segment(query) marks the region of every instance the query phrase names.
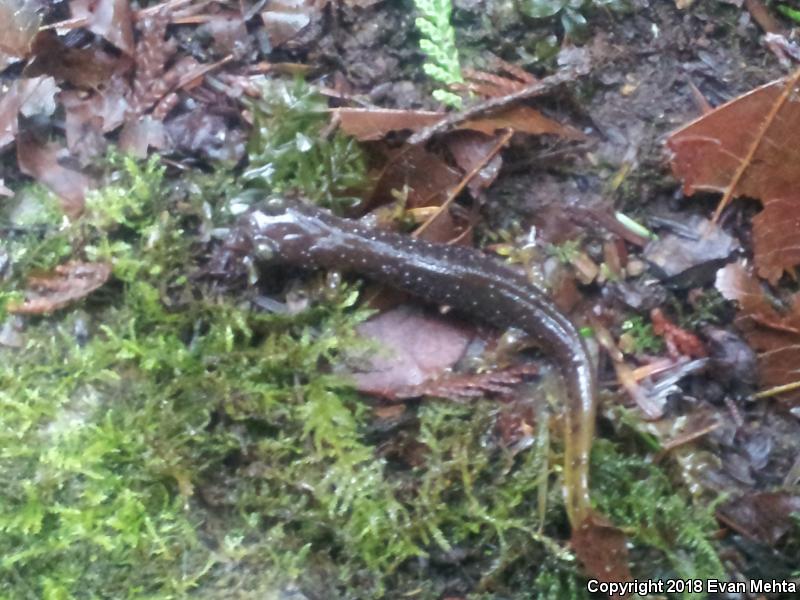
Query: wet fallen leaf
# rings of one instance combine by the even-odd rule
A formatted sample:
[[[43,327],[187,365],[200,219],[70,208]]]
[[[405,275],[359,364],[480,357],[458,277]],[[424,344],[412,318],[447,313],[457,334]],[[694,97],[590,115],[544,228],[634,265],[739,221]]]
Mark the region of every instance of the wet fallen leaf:
[[[495,136],[491,136],[473,131],[455,131],[446,137],[445,142],[449,151],[456,163],[465,173],[469,173],[475,168],[479,167],[488,154],[496,150],[498,140]],[[502,159],[499,153],[495,153],[470,182],[468,187],[474,198],[494,182],[502,166]]]
[[[371,141],[385,138],[389,133],[397,131],[416,131],[437,122],[443,117],[444,113],[433,111],[422,111],[373,108],[334,108],[332,112],[343,132],[362,141]]]
[[[787,492],[754,492],[728,501],[717,509],[717,518],[730,528],[750,538],[772,546],[776,544],[795,526],[792,515],[800,512],[800,496]]]
[[[369,356],[369,368],[353,374],[359,390],[373,394],[393,398],[398,391],[419,385],[451,367],[461,358],[474,334],[470,327],[452,320],[432,316],[418,309],[402,305],[378,315],[358,327],[359,335],[379,343],[381,350]]]
[[[344,132],[362,141],[382,139],[391,132],[402,131],[418,132],[442,120],[446,113],[439,112],[374,108],[337,108],[332,110],[332,114],[339,120],[340,126]],[[584,139],[585,137],[579,130],[559,123],[545,116],[540,112],[528,106],[513,106],[492,116],[472,119],[459,123],[456,129],[467,129],[491,135],[502,129],[511,129],[516,132],[534,135],[550,134],[569,139]]]
[[[591,514],[585,521],[573,530],[570,545],[580,561],[591,577],[603,582],[623,582],[632,580],[628,558],[627,541],[623,532],[614,526],[605,518],[599,515]]]
[[[800,263],[800,168],[800,146],[793,142],[800,134],[800,103],[798,85],[800,74],[800,69],[790,77],[774,81],[736,98],[672,134],[667,142],[672,152],[672,167],[675,174],[683,180],[685,193],[689,195],[701,190],[716,191],[724,194],[717,213],[734,197],[747,197],[759,199],[765,209],[753,219],[755,265],[760,275],[774,284],[785,271]]]
[[[392,191],[402,193],[407,190],[406,204],[408,208],[439,206],[446,198],[449,190],[459,182],[461,177],[457,170],[451,167],[440,157],[420,146],[406,146],[391,156],[386,164],[374,189],[371,205],[389,204],[397,199]]]
[[[163,123],[159,120],[148,114],[135,119],[128,118],[119,136],[119,145],[120,149],[140,158],[146,157],[150,147],[161,149],[166,148],[166,134]]]
[[[56,267],[53,272],[46,275],[28,278],[26,297],[24,302],[20,304],[11,304],[6,308],[9,312],[17,314],[47,314],[65,307],[87,296],[106,282],[111,274],[111,265],[104,263],[89,263],[74,261]]]
[[[662,337],[666,343],[669,353],[672,358],[678,358],[681,356],[688,356],[692,358],[701,358],[707,356],[707,351],[703,343],[695,334],[680,327],[665,316],[660,308],[653,308],[650,314],[654,334]]]
[[[124,121],[125,116],[130,107],[126,97],[130,89],[128,83],[118,74],[113,74],[101,92],[93,92],[70,90],[62,92],[59,97],[65,112],[65,130],[68,148],[84,161],[103,152],[106,147],[105,134],[118,128]]]
[[[40,31],[34,40],[32,50],[34,57],[24,70],[25,76],[51,75],[58,81],[65,81],[81,89],[91,90],[101,88],[115,72],[124,71],[131,62],[124,57],[114,56],[97,46],[82,48],[71,48],[51,30]]]
[[[69,157],[69,153],[56,142],[40,143],[29,135],[19,135],[17,142],[17,158],[19,167],[22,172],[32,177],[55,193],[61,199],[61,207],[68,216],[75,218],[83,211],[85,195],[92,183],[91,179],[79,171],[62,165],[58,159]]]
[[[741,262],[727,266],[718,273],[716,287],[726,299],[736,301],[740,307],[735,322],[753,349],[758,352],[758,367],[760,384],[764,387],[780,386],[800,381],[800,295],[796,294],[787,302],[785,310],[778,310],[774,301],[770,298],[760,282]],[[788,400],[798,401],[800,394],[795,392],[786,396]]]

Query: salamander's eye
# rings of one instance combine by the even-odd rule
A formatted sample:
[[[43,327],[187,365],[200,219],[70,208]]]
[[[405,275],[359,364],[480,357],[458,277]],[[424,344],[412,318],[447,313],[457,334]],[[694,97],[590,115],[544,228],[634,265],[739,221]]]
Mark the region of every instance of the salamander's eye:
[[[275,215],[280,214],[286,211],[288,204],[287,199],[280,197],[270,197],[263,203],[262,208],[263,211],[268,214]]]
[[[274,240],[262,235],[258,235],[253,240],[253,255],[258,262],[268,262],[274,260],[278,252],[278,248]]]

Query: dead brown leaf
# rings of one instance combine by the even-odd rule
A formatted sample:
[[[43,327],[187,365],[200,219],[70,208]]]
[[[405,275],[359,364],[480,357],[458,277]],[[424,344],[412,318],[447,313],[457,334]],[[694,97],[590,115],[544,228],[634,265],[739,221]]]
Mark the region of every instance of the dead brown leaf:
[[[102,153],[106,147],[105,133],[115,130],[124,122],[125,116],[130,107],[126,97],[130,89],[128,84],[120,74],[114,74],[101,91],[90,92],[74,90],[63,91],[59,96],[65,111],[65,130],[68,148],[83,161]]]
[[[127,58],[113,56],[98,47],[76,48],[69,47],[51,30],[39,31],[34,41],[32,49],[34,57],[24,70],[25,77],[34,77],[40,75],[50,75],[59,81],[65,81],[81,89],[91,90],[101,88],[114,73],[126,70],[131,62]]]
[[[573,529],[570,544],[576,555],[590,576],[602,582],[624,582],[632,580],[628,559],[627,540],[623,532],[614,526],[605,518],[596,514],[590,514],[583,523]]]
[[[374,108],[334,108],[331,112],[338,121],[343,132],[362,141],[371,141],[385,138],[389,133],[397,131],[416,131],[437,122],[443,117],[444,113],[433,111],[421,111]]]
[[[439,375],[460,359],[474,334],[474,330],[455,320],[432,316],[419,309],[400,305],[373,318],[358,327],[359,334],[364,338],[376,341],[382,350],[369,356],[369,368],[354,374],[358,389],[365,392],[394,399],[400,390],[407,390]]]
[[[213,38],[215,50],[223,55],[231,55],[238,60],[244,58],[248,51],[250,38],[241,14],[233,12],[227,12],[223,14],[214,15],[208,19],[204,25]]]
[[[510,129],[518,133],[523,133],[531,135],[541,135],[548,134],[570,139],[583,140],[587,137],[578,130],[570,126],[561,124],[531,107],[523,105],[515,105],[493,115],[465,121],[458,128],[470,129],[491,135],[501,129]]]
[[[791,77],[774,81],[736,98],[672,134],[667,142],[672,152],[672,169],[684,181],[684,192],[690,195],[700,190],[718,191],[724,195],[716,214],[734,197],[747,197],[759,199],[765,208],[753,221],[755,262],[759,275],[775,283],[785,271],[800,263],[800,168],[800,146],[793,141],[800,136],[800,103],[798,99],[800,74],[800,69]]]
[[[498,138],[474,131],[455,131],[444,138],[448,149],[456,163],[465,173],[469,173],[475,168],[481,166],[488,154],[494,151],[498,142]],[[487,189],[495,180],[502,166],[502,159],[499,153],[495,153],[467,185],[474,198],[483,190]]]
[[[779,542],[794,526],[792,515],[800,512],[800,496],[786,492],[753,492],[727,502],[717,509],[717,518],[730,528],[754,540],[773,546]]]
[[[84,201],[87,190],[92,186],[92,180],[81,172],[62,165],[60,159],[69,157],[67,150],[56,142],[42,143],[38,141],[31,135],[19,135],[17,141],[17,157],[19,168],[23,173],[32,177],[55,193],[61,199],[61,207],[69,217],[74,218],[80,215],[84,207]]]
[[[339,121],[342,131],[362,141],[366,141],[382,139],[391,132],[402,131],[418,132],[441,121],[447,113],[432,111],[424,111],[372,108],[336,108],[331,111]],[[456,128],[476,131],[493,136],[499,129],[511,129],[516,132],[534,135],[552,134],[568,139],[585,139],[584,135],[577,129],[557,122],[545,116],[540,112],[528,106],[512,106],[498,113],[487,117],[471,119],[458,124]]]
[[[37,277],[31,277],[28,281],[28,287],[25,301],[21,304],[12,304],[8,306],[8,311],[16,314],[47,314],[65,307],[87,296],[106,282],[111,274],[111,265],[104,263],[88,263],[76,261],[72,261],[56,267],[52,273]]]
[[[727,266],[718,273],[716,287],[725,298],[739,303],[739,311],[735,321],[737,326],[744,334],[751,347],[759,353],[758,360],[759,381],[763,387],[772,387],[786,385],[800,381],[800,293],[792,296],[785,310],[778,310],[775,302],[771,299],[756,277],[741,262]],[[796,392],[786,398],[795,402],[800,398],[800,394]]]
[[[448,195],[449,189],[458,184],[461,178],[460,174],[437,155],[420,146],[406,146],[392,155],[384,167],[374,190],[371,204],[378,205],[389,204],[397,200],[392,191],[408,192],[406,204],[408,208],[428,207],[441,205]]]

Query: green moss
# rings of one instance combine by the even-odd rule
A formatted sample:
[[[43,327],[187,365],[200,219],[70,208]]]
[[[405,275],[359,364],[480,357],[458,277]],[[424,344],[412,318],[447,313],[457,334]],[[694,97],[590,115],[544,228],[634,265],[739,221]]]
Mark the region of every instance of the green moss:
[[[651,353],[658,354],[664,350],[664,343],[663,339],[654,333],[652,324],[645,321],[643,317],[637,315],[629,318],[624,321],[621,326],[622,330],[630,341],[630,347],[624,350],[633,353]]]
[[[252,103],[254,131],[248,146],[249,165],[244,174],[245,179],[271,193],[299,192],[314,202],[335,208],[357,204],[367,182],[365,156],[357,142],[338,131],[324,133],[330,121],[327,102],[313,87],[298,78],[293,82],[278,80],[263,80],[263,98]]]
[[[598,440],[593,451],[593,482],[595,493],[594,499],[599,509],[617,525],[621,527],[636,545],[633,553],[634,571],[640,570],[649,578],[711,579],[725,579],[725,570],[710,539],[717,529],[713,506],[695,506],[673,487],[665,473],[660,469],[637,455],[623,453],[608,440]]]
[[[558,486],[552,482],[558,447],[550,448],[547,418],[540,418],[538,444],[517,451],[504,447],[497,432],[499,404],[484,399],[467,405],[429,401],[410,414],[410,424],[392,433],[388,443],[418,448],[416,461],[399,449],[391,460],[382,456],[385,440],[376,439],[369,406],[332,367],[365,346],[353,330],[369,313],[357,307],[358,287],[319,288],[311,277],[305,285],[310,307],[294,316],[251,309],[247,299],[255,292],[281,299],[282,288],[267,280],[260,289],[221,293],[193,267],[203,264],[210,231],[231,221],[228,199],[242,190],[230,173],[184,177],[179,185],[170,184],[160,164],[113,157],[106,178],[108,185],[93,196],[85,216],[61,231],[72,258],[111,261],[114,279],[78,307],[26,321],[24,348],[0,350],[0,598],[268,598],[299,584],[312,595],[333,598],[437,598],[451,591],[454,571],[476,598],[581,597],[584,587],[573,556],[565,547],[567,527]],[[659,552],[663,571],[689,577],[718,572],[706,537],[709,520],[685,517],[690,508],[654,467],[600,443],[595,467],[599,507],[628,529],[638,548]],[[0,299],[18,294],[25,274],[41,262],[37,255],[21,253]]]

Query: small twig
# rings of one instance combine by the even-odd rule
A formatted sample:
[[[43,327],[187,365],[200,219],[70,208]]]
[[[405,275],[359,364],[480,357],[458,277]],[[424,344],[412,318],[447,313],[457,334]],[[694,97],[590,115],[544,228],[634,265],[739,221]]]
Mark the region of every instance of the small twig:
[[[766,33],[783,33],[784,31],[780,24],[769,12],[761,0],[745,0],[745,6],[753,19]]]
[[[790,383],[770,388],[757,393],[753,395],[753,399],[760,399],[775,396],[787,392],[794,391],[800,388],[800,381],[795,381]]]
[[[588,74],[590,67],[588,60],[583,63],[568,67],[509,94],[486,100],[459,112],[449,114],[436,123],[417,132],[408,139],[408,143],[413,144],[425,143],[434,135],[448,130],[464,122],[502,109],[518,101],[546,94],[562,84],[573,81],[579,77]]]

